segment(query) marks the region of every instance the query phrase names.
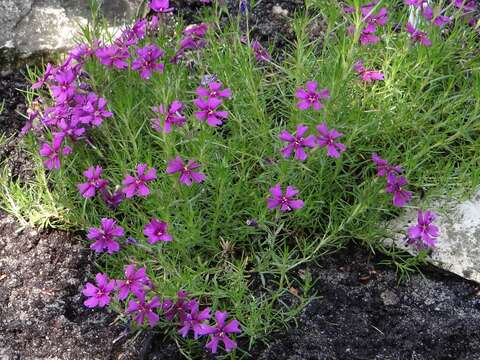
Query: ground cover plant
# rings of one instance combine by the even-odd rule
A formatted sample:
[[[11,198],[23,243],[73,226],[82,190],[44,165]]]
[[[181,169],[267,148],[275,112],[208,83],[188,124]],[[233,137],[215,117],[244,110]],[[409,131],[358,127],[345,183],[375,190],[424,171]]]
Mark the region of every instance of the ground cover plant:
[[[31,72],[33,87],[27,94],[31,105],[24,143],[38,159],[38,177],[31,183],[19,184],[2,177],[3,206],[20,217],[41,224],[85,231],[85,244],[98,254],[99,273],[83,289],[86,307],[111,307],[130,328],[152,327],[173,336],[187,357],[195,357],[205,349],[215,354],[241,359],[255,343],[291,321],[309,299],[312,280],[307,269],[301,278],[291,277],[291,271],[354,240],[376,251],[387,252],[401,271],[409,271],[424,260],[442,230],[434,225],[436,209],[427,208],[428,200],[461,187],[467,193],[478,185],[479,132],[479,69],[476,9],[471,2],[380,1],[376,3],[313,1],[291,20],[296,39],[283,50],[273,49],[252,39],[246,19],[249,4],[242,4],[240,15],[232,18],[218,2],[206,5],[198,24],[187,26],[172,17],[168,0],[148,2],[150,14],[118,34],[110,34],[99,17],[83,31],[82,41],[59,66],[48,65],[42,73]],[[389,234],[384,224],[406,207],[418,208],[418,222],[407,230],[405,242],[422,250],[418,258],[409,258],[381,242]],[[321,36],[314,36],[309,29],[320,17],[327,25]]]

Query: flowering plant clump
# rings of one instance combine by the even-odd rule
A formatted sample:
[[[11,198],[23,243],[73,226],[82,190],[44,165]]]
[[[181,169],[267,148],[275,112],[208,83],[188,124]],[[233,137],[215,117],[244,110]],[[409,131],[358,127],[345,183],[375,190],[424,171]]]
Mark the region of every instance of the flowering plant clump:
[[[312,279],[307,270],[300,278],[293,269],[352,240],[387,253],[385,223],[407,208],[416,210],[426,201],[457,181],[472,187],[479,177],[478,91],[479,45],[472,21],[478,20],[477,6],[469,2],[442,2],[442,6],[424,1],[367,2],[347,1],[347,6],[318,1],[292,21],[295,37],[281,50],[253,38],[243,16],[226,23],[222,3],[204,7],[204,22],[184,26],[167,0],[150,1],[148,14],[113,36],[98,26],[84,29],[85,39],[59,65],[48,64],[43,74],[32,73],[31,105],[22,134],[39,158],[39,179],[22,193],[47,203],[25,209],[27,214],[40,207],[43,222],[86,231],[85,240],[101,266],[94,282],[87,282],[82,291],[87,308],[110,306],[132,331],[147,326],[174,336],[182,351],[192,357],[204,350],[234,358],[237,346],[246,351],[258,339],[293,317],[309,299]],[[418,223],[407,230],[407,244],[425,253],[437,243],[441,230],[432,211],[418,211]],[[323,16],[327,27],[321,39],[313,32],[318,19],[309,17],[313,13]],[[391,260],[400,270],[416,264],[414,259],[403,263]],[[16,187],[8,202],[20,193]]]

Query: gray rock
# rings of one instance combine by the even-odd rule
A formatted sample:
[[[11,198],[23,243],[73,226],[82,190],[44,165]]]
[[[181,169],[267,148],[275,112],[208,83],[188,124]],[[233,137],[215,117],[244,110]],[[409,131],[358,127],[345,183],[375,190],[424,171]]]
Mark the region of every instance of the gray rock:
[[[469,200],[462,202],[450,199],[439,200],[429,208],[436,212],[439,216],[435,223],[440,227],[440,235],[437,242],[437,246],[433,250],[429,257],[433,264],[467,279],[475,281],[480,283],[480,190],[474,197]],[[414,255],[418,252],[410,246],[405,246],[405,235],[408,227],[416,223],[417,211],[414,209],[409,210],[391,224],[391,228],[396,232],[396,236],[392,239],[386,240],[389,244],[393,240],[396,245]]]
[[[28,58],[40,53],[49,53],[68,50],[74,46],[76,36],[79,30],[79,25],[84,25],[88,23],[91,13],[88,0],[1,0],[0,5],[0,48],[0,57],[6,65],[18,58],[23,59]],[[132,18],[137,12],[143,0],[105,0],[101,6],[101,11],[112,25],[121,23]]]
[[[391,290],[384,290],[380,295],[384,305],[386,306],[390,306],[398,304],[400,300],[395,292]]]

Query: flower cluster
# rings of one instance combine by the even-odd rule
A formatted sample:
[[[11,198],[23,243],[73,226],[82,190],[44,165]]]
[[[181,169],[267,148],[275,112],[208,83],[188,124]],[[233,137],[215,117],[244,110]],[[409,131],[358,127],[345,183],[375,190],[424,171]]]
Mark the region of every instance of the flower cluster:
[[[145,322],[151,327],[156,326],[162,314],[166,320],[177,324],[179,334],[185,338],[192,332],[195,340],[201,337],[210,337],[205,347],[215,354],[218,350],[219,344],[223,343],[225,351],[229,352],[237,347],[236,341],[230,338],[231,334],[241,333],[240,324],[237,319],[228,320],[228,312],[216,311],[214,315],[216,324],[209,324],[212,317],[210,307],[200,308],[200,302],[196,299],[189,299],[186,291],[178,291],[176,301],[167,298],[162,301],[157,295],[152,295],[154,287],[146,272],[146,268],[136,269],[135,264],[130,264],[124,268],[125,279],[110,280],[106,274],[98,273],[96,277],[96,284],[87,282],[82,292],[88,298],[84,301],[84,305],[90,308],[107,306],[111,303],[112,293],[116,292],[118,301],[127,301],[126,314],[131,315],[138,326],[144,326]]]
[[[43,142],[40,148],[40,154],[44,159],[44,166],[50,170],[60,168],[62,157],[72,153],[73,149],[72,144],[85,138],[88,130],[100,126],[105,119],[113,116],[112,112],[107,110],[107,101],[91,91],[82,80],[89,76],[82,71],[82,64],[93,54],[93,50],[85,46],[79,46],[70,52],[63,64],[58,67],[48,64],[43,75],[32,85],[32,89],[40,91],[43,96],[50,94],[53,103],[49,104],[42,97],[37,100],[46,105],[42,111],[31,112],[28,123],[22,130],[24,134],[31,130],[35,131]],[[51,134],[51,142],[44,140]]]
[[[480,18],[479,14],[479,10],[478,3],[474,0],[451,0],[451,2],[458,10],[462,12],[461,17],[467,21],[470,26],[475,26]]]
[[[99,253],[106,251],[110,254],[120,251],[120,245],[117,240],[124,237],[125,233],[124,229],[116,223],[116,220],[109,218],[103,218],[101,221],[101,225],[98,229],[93,227],[89,229],[87,236],[89,240],[94,241],[89,248]],[[169,242],[173,240],[172,235],[168,233],[169,224],[156,218],[152,218],[150,222],[144,226],[144,234],[147,238],[148,244],[154,244],[159,241]]]
[[[38,90],[48,90],[53,103],[42,111],[32,111],[26,131],[48,129],[52,142],[42,142],[40,153],[47,169],[60,168],[62,158],[73,152],[73,145],[82,139],[89,145],[88,131],[99,126],[114,114],[108,110],[108,102],[90,89],[87,79],[89,75],[82,70],[85,60],[94,58],[112,71],[136,71],[141,79],[147,80],[175,66],[191,52],[207,46],[206,35],[209,27],[204,23],[187,27],[177,47],[171,50],[174,54],[168,65],[161,62],[167,52],[154,44],[144,43],[149,34],[157,31],[162,14],[173,11],[168,0],[150,0],[150,9],[157,15],[136,21],[132,26],[127,28],[109,45],[96,41],[90,46],[82,44],[72,51],[63,65],[55,67],[49,63],[44,73],[31,88]],[[125,266],[123,279],[110,280],[107,274],[97,273],[95,284],[88,282],[82,292],[87,298],[84,303],[89,308],[108,306],[115,291],[117,301],[125,301],[126,311],[138,325],[156,326],[161,316],[178,325],[178,332],[183,338],[193,334],[193,338],[209,337],[206,347],[214,354],[221,343],[227,352],[238,347],[229,334],[241,333],[239,322],[235,319],[229,321],[227,312],[217,311],[213,314],[209,307],[201,308],[200,300],[188,297],[186,291],[178,291],[176,300],[163,299],[157,294],[145,267],[137,268],[133,263]],[[92,199],[99,195],[110,209],[115,209],[125,202],[147,197],[155,193],[154,184],[159,177],[171,177],[180,184],[195,189],[207,179],[201,163],[178,155],[170,157],[163,171],[144,163],[137,164],[133,172],[125,175],[121,183],[112,185],[113,181],[104,176],[104,169],[98,165],[88,167],[83,173],[85,180],[76,185],[82,198]],[[192,116],[212,127],[222,126],[230,116],[226,106],[234,93],[214,76],[208,75],[195,90],[196,98],[192,101],[172,99],[151,108],[156,117],[150,120],[152,128],[166,137],[168,133],[185,131],[189,112],[188,105],[191,101],[196,108]],[[303,162],[316,151],[324,151],[329,158],[340,159],[347,148],[339,139],[345,135],[320,120],[311,134],[307,125],[299,124],[294,131],[282,130],[278,136],[283,145],[280,151],[282,156]],[[89,229],[87,235],[91,249],[98,253],[114,254],[121,251],[121,239],[127,237],[123,244],[138,244],[137,234],[130,234],[114,218],[104,217],[97,226]],[[386,179],[385,192],[392,195],[394,207],[403,207],[411,201],[413,193],[407,190],[408,182],[401,168],[373,153],[372,160],[376,165],[377,176]],[[331,98],[329,88],[320,89],[317,81],[309,80],[292,94],[299,114],[313,115],[325,108]],[[388,22],[388,8],[379,8],[376,1],[360,7],[362,26],[359,39],[362,45],[378,43],[378,30]],[[306,204],[300,197],[300,191],[292,185],[279,182],[270,187],[266,205],[267,209],[287,213],[303,208]],[[408,243],[421,248],[433,247],[439,234],[438,227],[432,224],[436,217],[432,211],[418,212],[418,224],[408,229]],[[144,239],[149,245],[172,243],[177,222],[169,222],[150,215],[148,223],[142,223]],[[405,0],[408,5],[420,9],[424,18],[441,27],[449,22],[450,18],[429,7],[428,2],[421,0]],[[384,74],[380,71],[367,68],[362,61],[357,61],[352,68],[364,83],[384,80]],[[432,43],[426,33],[407,23],[406,28],[413,41],[429,47]],[[271,57],[258,41],[252,41],[251,50],[257,62],[271,61]],[[470,5],[454,1],[456,7],[465,11]],[[355,8],[345,8],[346,14],[355,12]],[[355,27],[349,27],[349,33],[355,32]],[[215,324],[209,323],[214,317]]]
[[[208,29],[208,25],[204,23],[188,26],[183,32],[183,37],[180,39],[178,49],[175,54],[170,60],[171,63],[178,63],[180,60],[185,58],[188,51],[192,51],[201,49],[205,47],[208,42],[204,39]]]
[[[345,145],[335,140],[344,135],[335,129],[329,131],[326,123],[324,122],[316,127],[318,135],[310,135],[304,138],[304,134],[308,131],[308,127],[304,125],[298,125],[296,133],[291,134],[284,130],[279,135],[280,140],[289,144],[281,150],[282,153],[285,158],[289,158],[294,152],[294,158],[297,160],[303,161],[307,159],[308,156],[304,148],[320,148],[327,147],[327,156],[339,158],[341,153],[345,151],[346,149]]]
[[[387,160],[383,159],[375,153],[372,156],[372,161],[376,164],[378,177],[386,177],[387,181],[386,188],[385,187],[386,192],[393,194],[393,205],[396,207],[404,207],[411,199],[412,193],[404,189],[408,182],[404,176],[400,176],[403,171],[401,167],[397,165],[390,165]]]
[[[223,102],[223,98],[231,98],[231,90],[227,88],[223,89],[223,86],[221,82],[213,81],[208,84],[208,89],[201,86],[197,88],[196,92],[199,97],[193,101],[199,111],[195,112],[195,117],[200,121],[206,121],[208,125],[214,127],[221,126],[225,120],[229,115],[227,111],[219,109]]]
[[[362,45],[375,44],[381,39],[377,35],[378,28],[384,26],[388,21],[388,12],[387,8],[381,8],[376,12],[378,3],[374,1],[360,7],[362,26],[360,33],[359,40]],[[351,7],[347,7],[343,9],[345,13],[355,13],[355,8]],[[352,25],[347,29],[350,34],[355,34],[355,25]]]

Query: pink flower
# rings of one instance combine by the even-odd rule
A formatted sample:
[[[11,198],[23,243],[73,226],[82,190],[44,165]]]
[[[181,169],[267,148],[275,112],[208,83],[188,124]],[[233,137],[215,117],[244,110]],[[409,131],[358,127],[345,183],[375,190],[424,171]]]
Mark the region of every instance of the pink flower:
[[[237,342],[229,338],[228,334],[237,333],[241,333],[240,324],[237,320],[234,319],[227,323],[225,323],[228,316],[227,312],[216,311],[215,316],[216,322],[215,326],[206,325],[206,324],[202,326],[201,335],[212,335],[211,340],[206,344],[206,348],[210,350],[214,354],[217,352],[218,346],[220,342],[223,342],[225,351],[229,352],[237,347]]]
[[[83,197],[88,198],[94,197],[97,190],[104,188],[108,185],[108,180],[100,178],[103,170],[100,166],[92,166],[82,173],[88,180],[86,183],[82,183],[77,185],[79,191]]]
[[[149,280],[146,274],[146,268],[135,269],[135,264],[131,264],[124,267],[125,279],[123,280],[116,280],[116,286],[118,293],[118,299],[123,300],[127,297],[129,293],[133,293],[136,297],[142,297],[145,292],[145,288],[148,287]]]
[[[281,141],[288,142],[289,144],[281,150],[281,151],[285,158],[289,158],[294,151],[295,155],[295,159],[298,160],[303,161],[307,159],[307,154],[303,148],[315,148],[315,136],[311,135],[305,138],[302,136],[308,131],[308,127],[304,125],[298,125],[297,128],[296,134],[292,135],[285,130],[281,131],[279,137]]]
[[[168,223],[158,220],[157,218],[153,218],[144,228],[144,235],[148,237],[148,241],[150,244],[154,244],[159,241],[170,242],[174,238],[169,234],[167,233],[168,229]]]
[[[279,207],[282,212],[292,211],[304,207],[304,200],[298,200],[292,199],[300,192],[292,186],[287,186],[285,194],[284,195],[282,191],[281,184],[277,183],[274,187],[270,188],[270,192],[272,197],[267,199],[267,205],[269,209],[273,209]]]
[[[122,182],[124,186],[123,191],[128,199],[136,195],[141,197],[145,197],[149,195],[150,191],[146,183],[154,180],[157,178],[156,173],[156,169],[152,168],[147,171],[148,165],[143,163],[136,166],[137,174],[138,175],[134,176],[128,175]]]
[[[210,308],[206,308],[201,311],[199,309],[199,302],[194,299],[187,303],[186,310],[182,320],[180,324],[181,327],[178,332],[182,337],[186,338],[191,329],[194,334],[194,339],[196,339],[205,332],[206,320],[211,318],[210,312]]]
[[[108,67],[114,67],[118,69],[124,69],[128,68],[128,64],[127,60],[129,59],[130,55],[126,47],[120,47],[115,44],[107,47],[98,48],[95,52],[96,57],[100,60],[100,63]]]
[[[39,153],[42,157],[46,158],[43,163],[48,170],[54,169],[58,169],[61,165],[59,155],[67,155],[72,152],[72,148],[68,146],[64,146],[62,149],[62,144],[64,137],[60,135],[54,136],[51,145],[47,143],[43,143],[39,151]]]
[[[374,81],[377,81],[384,80],[384,76],[382,72],[373,70],[367,70],[364,66],[362,61],[357,61],[355,65],[354,66],[354,71],[358,73],[362,80],[368,83],[370,83]]]
[[[158,61],[164,56],[164,51],[157,46],[153,44],[146,46],[142,48],[137,48],[136,52],[138,56],[132,63],[132,70],[139,71],[141,78],[147,80],[151,77],[154,72],[162,73],[164,69],[164,64]]]
[[[320,148],[327,147],[327,155],[335,158],[339,158],[342,152],[346,151],[345,145],[341,143],[336,141],[336,139],[343,136],[343,134],[339,132],[335,129],[328,131],[327,124],[324,122],[316,127],[318,134],[317,139],[317,143]]]
[[[109,304],[110,300],[110,293],[114,290],[115,284],[115,280],[109,280],[107,274],[97,273],[96,276],[96,286],[89,282],[85,286],[82,292],[88,299],[84,301],[84,305],[89,308],[100,307],[104,307]]]
[[[213,81],[208,84],[208,89],[204,87],[198,87],[196,90],[196,94],[201,97],[214,98],[230,98],[232,95],[232,91],[228,88],[222,89],[223,86],[221,82],[217,81]]]
[[[97,252],[102,252],[106,250],[110,254],[120,251],[120,246],[116,239],[124,236],[124,229],[116,224],[116,222],[114,219],[106,218],[101,218],[101,228],[90,228],[86,237],[90,240],[95,240],[95,242],[89,247]]]
[[[216,110],[222,103],[221,99],[215,98],[210,98],[206,101],[202,99],[198,98],[194,100],[194,104],[201,110],[195,113],[196,118],[200,121],[207,121],[208,125],[215,127],[223,124],[223,120],[229,116],[227,111]]]
[[[143,295],[138,297],[138,301],[130,300],[128,304],[127,314],[135,313],[134,320],[138,325],[143,326],[145,319],[146,319],[151,327],[153,327],[157,324],[159,320],[159,316],[154,310],[162,305],[157,295],[153,297],[150,302],[145,302],[145,296]]]
[[[198,168],[202,165],[191,160],[189,160],[188,164],[185,164],[181,157],[177,156],[174,160],[169,161],[168,166],[166,172],[168,174],[180,173],[179,182],[184,184],[188,186],[191,186],[193,182],[200,183],[205,180],[205,176],[203,173],[192,171]]]
[[[428,210],[423,213],[420,209],[417,215],[418,221],[417,225],[408,228],[408,244],[417,244],[417,247],[422,248],[422,247],[431,248],[435,247],[436,239],[439,235],[439,231],[438,227],[432,224],[435,220],[437,216],[435,213]]]
[[[420,42],[422,45],[427,46],[431,46],[432,44],[431,40],[427,37],[427,33],[416,29],[414,27],[410,22],[407,22],[406,26],[407,30],[410,35],[413,42]]]
[[[381,39],[374,33],[378,30],[374,24],[369,24],[364,28],[362,29],[359,40],[361,44],[361,45],[376,44]]]
[[[263,61],[267,62],[271,60],[271,57],[267,50],[261,45],[261,43],[256,40],[255,40],[251,42],[251,47],[254,53],[256,61],[259,62],[263,62]]]
[[[157,107],[153,107],[152,111],[164,116],[161,118],[156,118],[152,119],[152,127],[157,131],[161,132],[170,133],[173,126],[178,126],[182,127],[185,123],[186,119],[181,112],[184,105],[178,100],[174,100],[171,104],[167,111],[163,104]]]
[[[301,88],[297,89],[295,95],[298,100],[297,107],[301,110],[306,110],[311,107],[315,110],[319,110],[324,108],[324,104],[319,101],[321,99],[330,99],[329,91],[326,87],[318,92],[317,87],[318,85],[316,81],[306,81],[306,88]]]
[[[151,0],[150,5],[150,9],[156,12],[164,13],[169,12],[170,12],[174,9],[170,7],[169,6],[169,0]]]
[[[408,182],[405,177],[400,177],[391,173],[387,175],[387,179],[386,192],[393,194],[393,205],[396,207],[402,207],[406,205],[410,201],[412,197],[412,193],[404,189]]]
[[[378,154],[374,153],[372,155],[372,161],[376,164],[377,168],[377,176],[381,177],[386,176],[390,174],[396,175],[397,174],[401,174],[403,170],[400,166],[396,165],[390,165],[387,160],[382,159]]]
[[[189,306],[187,300],[188,292],[181,290],[177,292],[177,300],[175,303],[171,300],[168,299],[163,302],[162,307],[164,311],[165,316],[167,320],[172,321],[174,317],[178,315],[178,319],[181,323],[186,318],[186,314],[189,310]]]

